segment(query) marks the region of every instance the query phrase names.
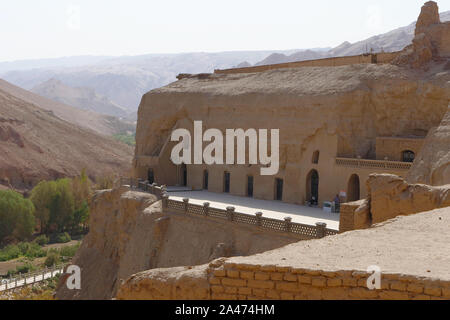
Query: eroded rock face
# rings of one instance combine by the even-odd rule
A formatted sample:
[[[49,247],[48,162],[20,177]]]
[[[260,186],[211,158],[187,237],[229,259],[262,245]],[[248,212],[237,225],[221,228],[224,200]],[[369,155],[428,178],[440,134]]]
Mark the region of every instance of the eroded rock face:
[[[417,184],[413,185],[408,184],[404,179],[393,175],[382,174],[371,175],[367,182],[367,186],[369,191],[370,209],[372,223],[376,223],[383,222],[401,215],[408,215],[412,214],[450,206],[450,185],[439,187],[433,187],[426,185]]]
[[[414,162],[412,167],[408,173],[407,181],[411,183],[422,183],[436,186],[450,184],[450,105],[448,111],[441,122],[441,124],[430,132],[425,140],[424,146]]]
[[[450,22],[441,23],[439,15],[439,11],[437,3],[433,1],[428,1],[422,8],[421,13],[416,24],[415,35],[412,45],[405,48],[403,53],[394,61],[395,64],[402,65],[409,65],[415,68],[421,68],[425,66],[433,60],[439,60],[448,58],[450,55]]]
[[[162,212],[161,203],[153,195],[129,190],[129,188],[123,187],[118,189],[100,191],[93,198],[91,208],[90,232],[85,238],[72,263],[81,267],[81,290],[67,290],[63,278],[57,291],[57,299],[110,299],[115,296],[121,281],[136,273],[156,268],[201,265],[219,257],[240,256],[259,253],[298,241],[298,239],[283,233],[275,233],[252,226],[240,225],[229,222],[166,212]],[[162,293],[166,289],[161,286]]]
[[[434,24],[439,24],[440,22],[439,11],[437,3],[433,1],[430,1],[425,3],[421,10],[421,12],[417,21],[416,26],[415,34],[417,35],[423,33],[430,26]]]

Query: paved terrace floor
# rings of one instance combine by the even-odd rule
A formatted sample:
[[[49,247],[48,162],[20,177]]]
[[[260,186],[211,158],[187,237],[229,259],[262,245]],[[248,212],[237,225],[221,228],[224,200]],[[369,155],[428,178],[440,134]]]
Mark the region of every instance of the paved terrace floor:
[[[316,222],[323,222],[327,224],[327,228],[337,230],[339,229],[339,213],[326,213],[321,209],[275,201],[263,200],[220,193],[216,193],[204,191],[190,191],[180,188],[168,187],[169,199],[180,201],[184,198],[189,198],[190,203],[201,205],[205,202],[209,202],[211,207],[221,209],[225,209],[229,206],[234,206],[236,212],[253,215],[257,212],[262,212],[264,217],[282,220],[286,217],[291,217],[293,222],[311,225],[315,225]]]

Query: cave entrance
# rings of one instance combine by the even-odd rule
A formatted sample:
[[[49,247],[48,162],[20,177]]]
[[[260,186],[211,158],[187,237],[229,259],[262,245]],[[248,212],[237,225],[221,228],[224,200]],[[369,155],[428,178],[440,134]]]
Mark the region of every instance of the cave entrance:
[[[154,176],[154,172],[153,168],[149,168],[151,169],[148,169],[148,180],[149,184],[153,184],[155,181]]]

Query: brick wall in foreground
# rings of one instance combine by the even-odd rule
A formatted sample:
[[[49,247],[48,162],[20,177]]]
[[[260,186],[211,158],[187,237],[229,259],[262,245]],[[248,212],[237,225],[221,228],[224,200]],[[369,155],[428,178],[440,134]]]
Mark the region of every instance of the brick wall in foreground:
[[[280,299],[284,300],[295,299],[301,300],[314,299],[380,299],[393,300],[397,299],[442,300],[450,299],[450,281],[423,279],[415,277],[392,274],[382,275],[381,290],[367,290],[366,282],[369,274],[361,271],[348,271],[328,272],[317,270],[297,269],[288,267],[266,266],[226,263],[222,265],[215,265],[211,263],[208,272],[210,287],[210,296],[212,300],[233,299],[243,300]]]

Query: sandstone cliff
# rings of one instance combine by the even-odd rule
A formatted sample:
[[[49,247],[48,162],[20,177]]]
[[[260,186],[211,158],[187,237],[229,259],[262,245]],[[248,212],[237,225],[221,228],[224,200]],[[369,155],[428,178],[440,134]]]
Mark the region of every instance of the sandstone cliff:
[[[438,125],[447,109],[450,93],[450,74],[443,71],[444,64],[437,64],[430,72],[426,73],[391,65],[375,65],[371,64],[336,67],[311,67],[275,70],[250,74],[212,75],[186,78],[159,89],[153,90],[143,96],[138,115],[136,156],[146,155],[158,156],[172,129],[182,119],[203,121],[205,127],[222,129],[229,128],[282,128],[280,135],[282,162],[293,162],[301,156],[302,146],[321,129],[328,133],[339,136],[342,156],[354,157],[359,156],[375,157],[375,138],[379,136],[425,136],[429,129]]]
[[[261,230],[255,227],[235,224],[231,222],[220,221],[168,213],[162,213],[161,204],[153,195],[132,191],[123,187],[118,189],[101,191],[94,196],[91,206],[90,229],[72,263],[81,267],[81,291],[67,290],[62,281],[57,292],[57,299],[110,299],[114,297],[121,281],[138,272],[154,268],[201,265],[219,257],[242,256],[259,253],[299,241],[287,235]]]
[[[450,184],[450,104],[448,110],[438,127],[430,131],[426,139],[422,150],[414,162],[414,163],[408,174],[407,181],[414,183],[423,183],[437,186],[441,185]]]

